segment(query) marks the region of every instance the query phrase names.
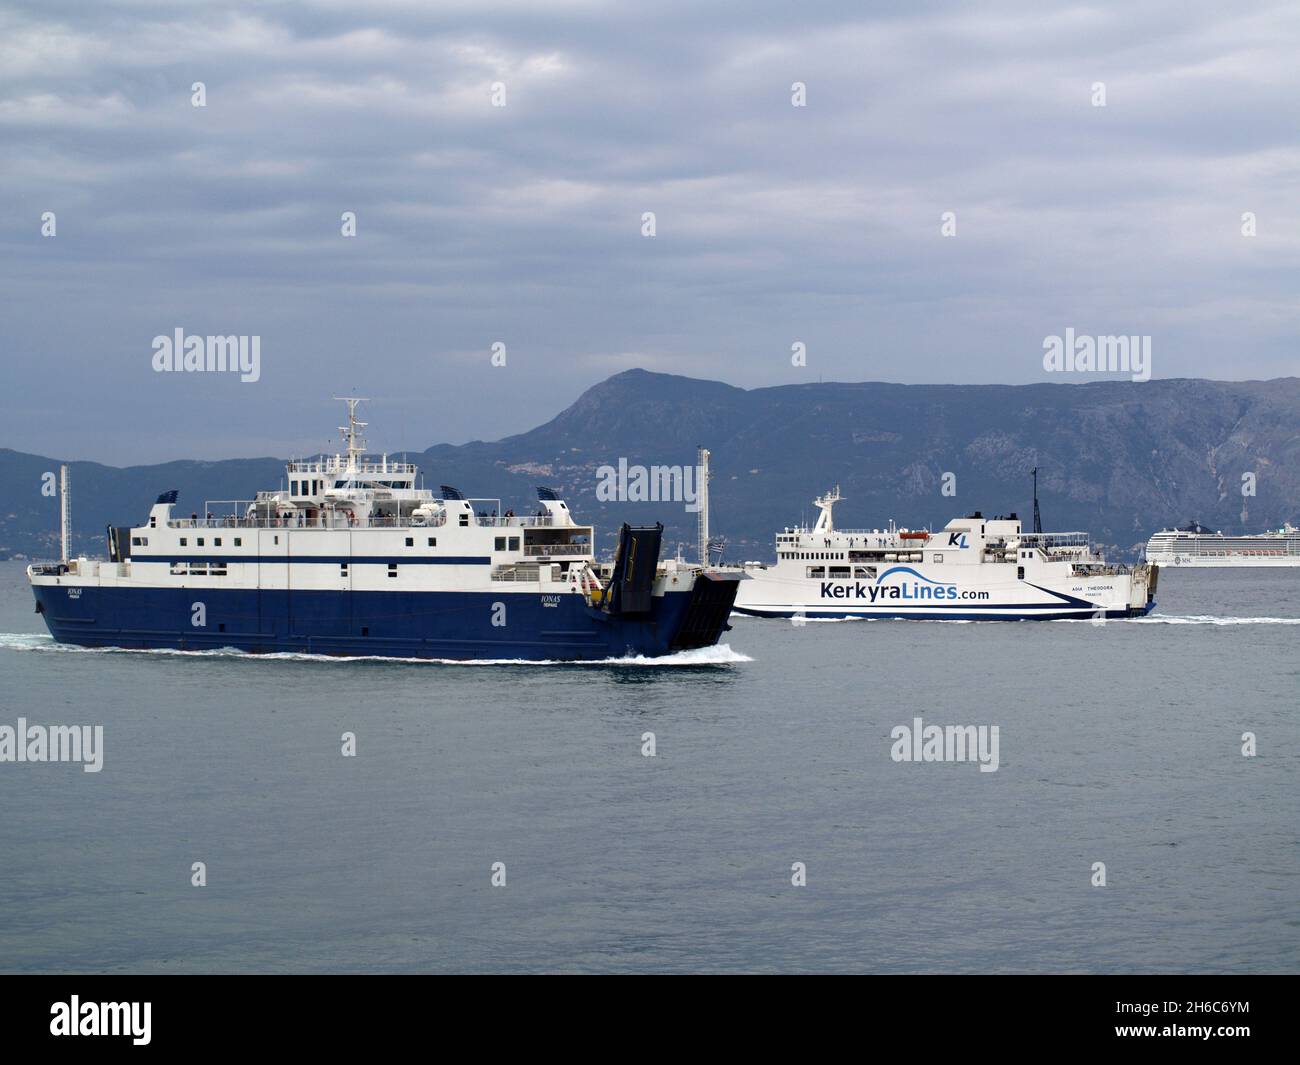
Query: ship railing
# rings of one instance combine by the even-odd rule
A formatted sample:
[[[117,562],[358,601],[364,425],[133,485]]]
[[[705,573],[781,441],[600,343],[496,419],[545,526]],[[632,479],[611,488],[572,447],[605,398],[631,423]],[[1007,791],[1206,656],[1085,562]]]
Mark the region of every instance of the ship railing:
[[[1010,537],[1019,540],[1022,547],[1040,547],[1044,549],[1089,547],[1089,533],[1077,531],[1054,533],[1023,533],[1016,537]]]
[[[542,563],[519,563],[497,567],[491,572],[491,580],[495,581],[518,582],[538,582],[541,578]],[[556,575],[554,567],[547,567],[553,580]]]
[[[1132,568],[1124,564],[1086,565],[1074,565],[1071,570],[1071,577],[1096,577],[1128,575],[1133,572]]]
[[[342,474],[352,468],[342,457],[322,460],[296,460],[286,464],[288,471],[296,473]],[[357,473],[367,475],[413,475],[419,472],[415,464],[391,461],[385,462],[381,461],[365,460],[358,463],[355,468]]]
[[[397,518],[392,516],[374,515],[351,522],[346,516],[326,511],[310,518],[304,510],[285,517],[210,516],[203,518],[172,519],[167,527],[185,529],[322,529],[396,528],[431,529],[446,525],[445,515],[430,520],[416,521],[408,517]]]
[[[555,555],[582,556],[591,554],[591,544],[556,544],[554,545],[526,545],[524,551],[526,556],[550,556]]]
[[[481,526],[490,527],[549,527],[557,524],[550,514],[522,516],[514,515],[476,514],[476,523]]]

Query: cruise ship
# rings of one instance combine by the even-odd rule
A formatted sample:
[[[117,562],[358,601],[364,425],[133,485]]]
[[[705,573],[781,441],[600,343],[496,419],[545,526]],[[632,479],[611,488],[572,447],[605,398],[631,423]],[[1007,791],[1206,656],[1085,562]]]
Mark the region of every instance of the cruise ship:
[[[38,610],[56,641],[91,647],[198,650],[232,648],[248,651],[463,660],[590,660],[662,655],[714,645],[726,629],[739,579],[677,560],[659,561],[663,526],[622,526],[612,564],[599,565],[593,553],[594,528],[576,522],[557,491],[540,487],[537,512],[518,516],[495,499],[474,499],[445,484],[437,494],[418,486],[416,465],[367,455],[355,397],[348,398],[347,453],[288,463],[284,488],[258,492],[252,500],[212,501],[186,516],[174,490],[163,491],[140,526],[108,528],[108,559],[69,558],[69,506],[66,480],[63,495],[62,561],[27,567]]]
[[[1253,535],[1228,536],[1201,526],[1198,522],[1193,521],[1182,527],[1162,530],[1151,537],[1146,548],[1147,561],[1155,564],[1197,568],[1218,567],[1300,567],[1300,529],[1286,522],[1279,530]]]
[[[1140,617],[1154,609],[1158,569],[1154,565],[1114,566],[1093,552],[1085,532],[1025,532],[1017,516],[985,518],[980,512],[953,519],[941,530],[878,529],[840,530],[834,526],[833,506],[842,499],[837,488],[813,501],[821,511],[814,527],[788,527],[776,536],[776,564],[745,563],[734,609],[746,615],[816,619],[875,618],[949,620],[1107,619]]]

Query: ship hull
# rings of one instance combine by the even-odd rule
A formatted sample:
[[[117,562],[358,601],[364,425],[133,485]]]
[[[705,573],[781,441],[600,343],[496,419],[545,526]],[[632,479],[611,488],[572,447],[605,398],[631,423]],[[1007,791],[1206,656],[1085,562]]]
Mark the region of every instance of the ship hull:
[[[1300,567],[1300,555],[1295,554],[1274,557],[1258,556],[1221,556],[1169,555],[1148,553],[1147,561],[1165,568],[1184,569],[1215,568],[1293,568]]]
[[[212,650],[232,648],[252,653],[298,653],[356,657],[366,656],[452,660],[591,661],[638,656],[655,657],[716,643],[724,631],[735,583],[714,591],[726,599],[720,611],[716,602],[702,621],[695,590],[670,591],[655,597],[652,609],[641,616],[612,615],[589,605],[581,595],[526,592],[391,592],[135,587],[59,584],[34,584],[37,608],[57,642],[95,648]]]
[[[1030,621],[1128,619],[1146,616],[1156,607],[1153,602],[1141,607],[1128,607],[1115,609],[1035,610],[1013,607],[994,607],[982,610],[966,609],[941,612],[918,609],[898,609],[827,610],[815,607],[800,609],[769,610],[737,606],[735,612],[747,616],[773,618],[827,620],[854,620],[858,619],[948,621]]]

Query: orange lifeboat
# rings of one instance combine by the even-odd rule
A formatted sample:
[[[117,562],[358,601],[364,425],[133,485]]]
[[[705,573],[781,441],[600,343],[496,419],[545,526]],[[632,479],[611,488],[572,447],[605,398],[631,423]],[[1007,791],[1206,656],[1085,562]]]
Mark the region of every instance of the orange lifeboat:
[[[905,531],[898,534],[900,539],[909,540],[927,540],[932,534],[927,531]]]

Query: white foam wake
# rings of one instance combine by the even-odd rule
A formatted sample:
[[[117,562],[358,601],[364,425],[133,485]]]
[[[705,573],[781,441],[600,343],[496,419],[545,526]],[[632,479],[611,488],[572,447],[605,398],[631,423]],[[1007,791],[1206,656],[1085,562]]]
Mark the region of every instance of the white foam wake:
[[[1300,625],[1300,618],[1258,617],[1237,617],[1206,615],[1194,615],[1182,616],[1153,614],[1142,618],[1127,619],[1134,624],[1212,625],[1224,626],[1239,625]]]
[[[56,653],[103,654],[129,654],[155,656],[179,656],[185,658],[231,658],[252,661],[295,661],[340,664],[360,662],[455,665],[460,666],[554,666],[583,667],[616,665],[641,667],[723,665],[753,662],[753,658],[735,651],[725,644],[676,652],[662,657],[624,656],[594,660],[516,659],[512,658],[464,660],[460,659],[381,656],[345,656],[284,652],[255,654],[231,647],[212,649],[183,650],[171,648],[145,649],[121,648],[93,648],[55,642],[50,635],[0,633],[0,650],[34,651]]]

